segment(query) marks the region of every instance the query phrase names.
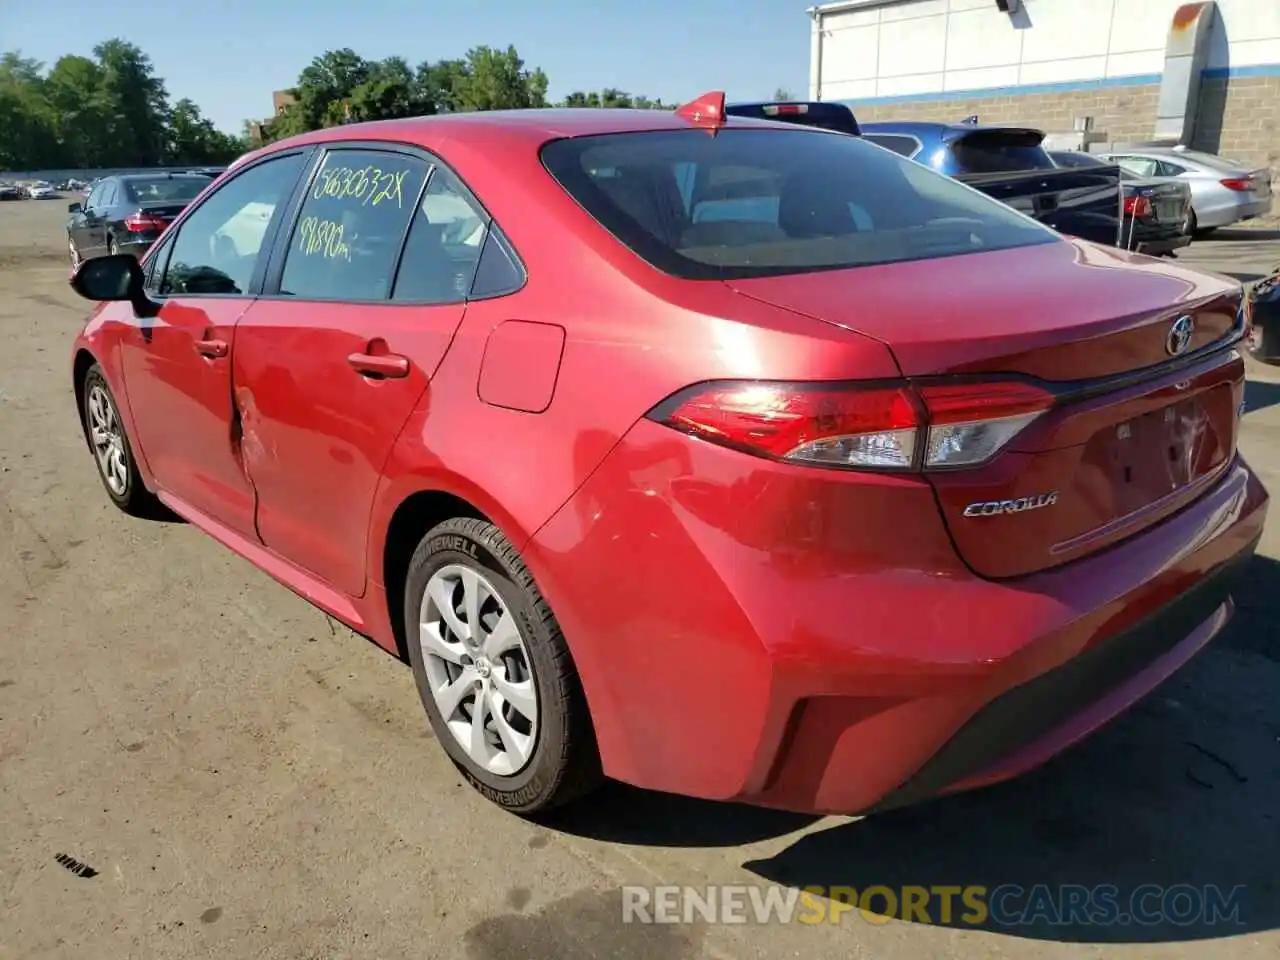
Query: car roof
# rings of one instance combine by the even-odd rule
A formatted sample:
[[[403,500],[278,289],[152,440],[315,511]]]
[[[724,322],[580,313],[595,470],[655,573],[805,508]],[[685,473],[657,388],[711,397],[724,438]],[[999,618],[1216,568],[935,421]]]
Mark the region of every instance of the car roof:
[[[862,123],[861,127],[864,133],[904,134],[918,137],[937,137],[948,140],[976,132],[995,132],[1008,131],[1029,132],[1043,135],[1043,131],[1036,128],[1012,124],[978,124],[913,121],[900,122],[883,121]]]
[[[539,109],[482,111],[347,124],[308,132],[271,144],[263,152],[273,152],[283,147],[343,140],[371,140],[429,145],[442,143],[450,139],[482,140],[494,145],[536,148],[551,140],[597,135],[698,129],[699,125],[671,111],[618,108],[545,108]],[[719,129],[749,128],[808,132],[808,128],[766,120],[728,115]],[[256,155],[256,151],[237,160],[235,166]]]
[[[152,173],[118,174],[114,178],[124,182],[164,179],[175,179],[179,180],[194,179],[203,179],[197,174],[185,172],[178,172],[159,171]]]
[[[1205,166],[1218,171],[1227,171],[1250,170],[1248,165],[1232,159],[1193,150],[1181,150],[1170,147],[1154,146],[1128,147],[1119,146],[1107,150],[1108,154],[1114,156],[1127,156],[1174,160],[1193,165]]]

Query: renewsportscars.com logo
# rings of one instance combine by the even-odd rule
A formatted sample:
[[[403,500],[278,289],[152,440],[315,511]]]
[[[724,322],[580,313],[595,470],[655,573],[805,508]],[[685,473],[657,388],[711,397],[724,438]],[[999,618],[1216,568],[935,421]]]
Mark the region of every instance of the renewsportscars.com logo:
[[[1126,890],[1114,885],[1037,885],[1030,887],[1008,884],[994,887],[949,885],[856,888],[847,886],[794,888],[771,885],[674,886],[627,886],[622,888],[622,918],[624,923],[837,924],[852,918],[879,925],[893,920],[949,926],[1014,927],[1033,925],[1093,926],[1162,925],[1191,926],[1240,924],[1245,887],[1142,885]]]

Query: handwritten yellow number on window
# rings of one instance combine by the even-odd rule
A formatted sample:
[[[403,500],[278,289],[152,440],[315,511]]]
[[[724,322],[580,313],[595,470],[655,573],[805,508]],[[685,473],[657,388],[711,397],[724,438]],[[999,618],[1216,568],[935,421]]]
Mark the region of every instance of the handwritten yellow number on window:
[[[298,248],[303,255],[309,257],[315,255],[328,259],[339,259],[350,260],[350,249],[343,239],[344,227],[340,224],[308,215],[299,223],[298,234]]]

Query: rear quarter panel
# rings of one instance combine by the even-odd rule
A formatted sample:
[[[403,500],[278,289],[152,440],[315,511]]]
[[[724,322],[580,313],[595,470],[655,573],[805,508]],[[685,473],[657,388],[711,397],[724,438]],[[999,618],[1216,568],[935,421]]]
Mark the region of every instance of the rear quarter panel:
[[[450,163],[499,223],[526,266],[526,287],[506,297],[470,302],[454,340],[419,407],[402,432],[386,468],[371,520],[371,559],[381,558],[388,524],[398,505],[415,492],[434,489],[460,496],[487,514],[519,549],[570,498],[632,425],[661,400],[690,384],[716,378],[786,378],[894,377],[899,371],[886,346],[868,338],[737,294],[723,283],[678,281],[654,270],[600,227],[543,169],[534,146],[519,151],[476,137],[429,146]],[[565,329],[565,341],[551,402],[541,414],[489,405],[479,398],[479,385],[485,349],[493,329],[512,320],[555,324]]]

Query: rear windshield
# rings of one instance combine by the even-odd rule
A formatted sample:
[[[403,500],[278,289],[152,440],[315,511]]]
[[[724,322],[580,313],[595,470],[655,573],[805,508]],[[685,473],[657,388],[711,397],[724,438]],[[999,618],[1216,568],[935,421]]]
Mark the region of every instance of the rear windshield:
[[[209,183],[209,178],[193,175],[186,175],[181,177],[134,180],[125,181],[125,188],[129,201],[141,203],[154,202],[185,202],[194,199]]]
[[[1039,133],[1016,131],[980,131],[967,134],[951,143],[950,149],[961,169],[960,173],[987,173],[1016,172],[1043,169],[1053,169],[1055,165],[1041,145],[1043,138]]]
[[[804,129],[702,131],[692,130],[613,134],[552,141],[542,149],[543,164],[568,193],[619,240],[658,269],[686,279],[731,279],[920,260],[1055,242],[1057,234],[976,191],[916,163],[852,137]]]

